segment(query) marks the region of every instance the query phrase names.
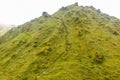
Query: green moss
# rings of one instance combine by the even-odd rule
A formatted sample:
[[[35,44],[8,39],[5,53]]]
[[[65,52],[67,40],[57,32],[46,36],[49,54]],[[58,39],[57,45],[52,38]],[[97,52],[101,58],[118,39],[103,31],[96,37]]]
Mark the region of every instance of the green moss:
[[[0,37],[0,79],[3,80],[58,80],[118,80],[120,79],[119,75],[120,71],[120,48],[119,50],[120,41],[119,43],[120,38],[120,34],[119,36],[120,30],[120,20],[114,17],[104,14],[98,10],[97,10],[91,6],[91,7],[85,6],[87,7],[80,6],[79,7],[77,3],[66,7],[62,7],[59,11],[54,14],[50,16],[42,16],[24,24],[19,26],[20,27],[13,28],[4,35],[5,36]]]

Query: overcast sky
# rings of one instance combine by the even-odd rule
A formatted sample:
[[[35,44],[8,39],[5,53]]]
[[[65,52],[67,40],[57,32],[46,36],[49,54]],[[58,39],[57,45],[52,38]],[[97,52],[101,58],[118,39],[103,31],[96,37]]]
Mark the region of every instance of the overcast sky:
[[[50,14],[52,14],[57,11],[57,10],[63,6],[66,6],[74,3],[77,2],[80,4],[78,5],[89,5],[87,6],[91,5],[98,9],[98,7],[101,11],[110,15],[113,16],[120,18],[120,0],[0,0],[0,24],[10,24],[19,25],[31,20],[32,19],[36,18],[37,17],[41,16],[41,15],[43,11],[47,11]]]

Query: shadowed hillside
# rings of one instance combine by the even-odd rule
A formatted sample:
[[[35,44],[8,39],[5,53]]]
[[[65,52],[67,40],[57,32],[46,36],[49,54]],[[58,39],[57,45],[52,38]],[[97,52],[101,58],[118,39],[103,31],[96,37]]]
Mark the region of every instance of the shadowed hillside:
[[[87,6],[83,7],[84,6],[80,6],[76,3],[69,6],[60,8],[57,12],[50,16],[47,12],[43,12],[42,16],[38,18],[31,20],[31,21],[17,27],[13,28],[6,33],[5,35],[0,38],[0,80],[119,80],[120,78],[120,24],[120,20],[116,18],[103,13],[98,9],[98,10],[91,6]]]

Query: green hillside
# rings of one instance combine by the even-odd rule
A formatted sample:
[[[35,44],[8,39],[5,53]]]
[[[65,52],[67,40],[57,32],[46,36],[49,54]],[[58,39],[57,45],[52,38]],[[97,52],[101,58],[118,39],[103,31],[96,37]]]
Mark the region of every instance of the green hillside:
[[[76,3],[69,6],[60,8],[57,12],[50,16],[47,12],[43,12],[42,16],[38,18],[31,20],[31,21],[17,27],[13,28],[6,33],[5,35],[0,38],[0,80],[120,80],[120,20],[116,18],[103,13],[98,9],[98,10],[91,6],[87,6],[83,7],[84,6],[80,6]]]

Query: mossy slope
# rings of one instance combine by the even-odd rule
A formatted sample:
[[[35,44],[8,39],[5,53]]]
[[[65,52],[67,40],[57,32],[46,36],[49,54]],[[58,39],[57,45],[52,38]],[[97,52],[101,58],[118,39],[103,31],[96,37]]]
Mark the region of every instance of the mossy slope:
[[[52,15],[48,15],[47,13],[42,16],[24,24],[12,29],[3,36],[0,39],[0,79],[3,80],[119,80],[120,78],[120,24],[120,20],[100,12],[100,10],[97,10],[91,6],[91,7],[86,6],[86,7],[79,6],[76,4],[71,5],[66,7],[62,7],[59,11]]]

